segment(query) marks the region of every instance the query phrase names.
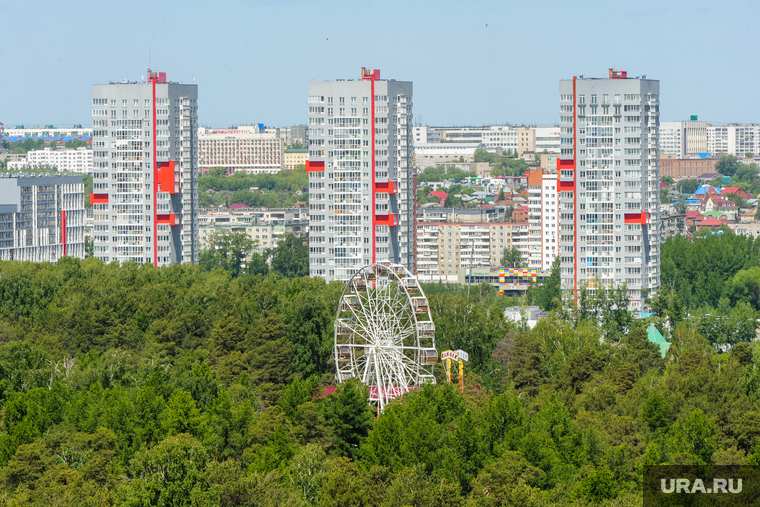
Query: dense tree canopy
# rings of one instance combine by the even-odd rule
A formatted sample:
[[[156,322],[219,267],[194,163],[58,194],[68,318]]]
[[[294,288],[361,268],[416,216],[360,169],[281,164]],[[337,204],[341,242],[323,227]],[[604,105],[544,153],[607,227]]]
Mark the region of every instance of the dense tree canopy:
[[[581,298],[572,313],[560,307],[531,330],[517,328],[503,320],[503,307],[516,301],[498,297],[491,286],[463,286],[425,285],[436,327],[437,348],[462,348],[471,354],[464,375],[464,392],[446,382],[443,368],[436,367],[437,385],[427,385],[391,402],[379,418],[361,382],[348,381],[326,396],[324,388],[332,384],[332,325],[342,285],[315,278],[252,275],[184,265],[163,268],[63,258],[57,265],[0,261],[0,505],[424,506],[641,506],[642,465],[665,463],[760,463],[760,348],[719,318],[683,319],[668,334],[672,347],[664,359],[646,336],[646,321],[631,321],[617,308],[626,296],[613,290]],[[757,264],[735,263],[719,276],[732,292],[718,296],[718,314],[745,321],[754,304]],[[682,263],[669,272],[680,280],[661,304],[677,315],[676,297],[707,298]],[[720,244],[738,256],[756,256],[754,242],[739,238]],[[718,255],[707,237],[686,246],[712,258]],[[718,354],[710,341],[735,345],[728,353]]]

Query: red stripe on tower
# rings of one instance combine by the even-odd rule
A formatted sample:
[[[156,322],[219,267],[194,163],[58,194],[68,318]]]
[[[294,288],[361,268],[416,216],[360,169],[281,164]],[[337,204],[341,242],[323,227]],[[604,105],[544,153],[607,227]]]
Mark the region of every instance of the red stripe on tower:
[[[153,99],[152,110],[152,127],[153,159],[153,224],[152,224],[154,236],[153,248],[154,252],[154,267],[157,267],[158,262],[157,257],[158,246],[157,243],[157,194],[158,190],[157,177],[157,168],[158,164],[157,157],[157,142],[156,121],[157,117],[156,102],[156,85],[160,78],[162,82],[166,82],[166,73],[153,73],[149,70],[148,74],[152,85],[152,95]]]

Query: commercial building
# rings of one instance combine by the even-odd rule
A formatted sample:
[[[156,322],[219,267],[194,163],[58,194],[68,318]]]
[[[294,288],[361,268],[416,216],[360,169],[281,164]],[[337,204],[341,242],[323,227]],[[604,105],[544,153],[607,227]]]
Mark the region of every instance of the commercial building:
[[[194,263],[198,261],[198,238],[197,215],[198,198],[197,129],[197,85],[168,82],[165,73],[148,71],[148,82],[123,82],[92,86],[94,152],[93,191],[91,198],[94,216],[94,256],[105,261],[152,263],[157,266],[179,263]]]
[[[289,170],[294,170],[296,166],[303,165],[305,166],[305,164],[308,159],[308,149],[304,148],[304,149],[289,148],[284,150],[284,157],[283,161],[284,169]]]
[[[282,139],[285,146],[291,146],[295,144],[306,146],[308,139],[308,130],[306,125],[296,125],[289,127],[263,127],[260,131],[262,133],[273,134]]]
[[[309,159],[305,169],[309,173],[310,245],[310,274],[329,280],[348,280],[354,272],[365,265],[381,261],[400,263],[415,274],[415,255],[416,179],[412,165],[412,82],[380,79],[380,71],[362,68],[360,80],[310,82],[308,88]]]
[[[36,176],[29,174],[14,177],[7,174],[0,176],[0,260],[11,260],[41,262],[56,262],[61,256],[69,256],[83,259],[85,255],[84,239],[85,217],[83,180],[81,176]]]
[[[560,154],[561,145],[560,127],[557,126],[553,127],[536,127],[533,129],[535,132],[535,153],[543,153]]]
[[[669,176],[675,179],[686,178],[696,178],[704,174],[716,172],[717,158],[701,158],[697,157],[689,158],[676,158],[665,155],[660,157],[660,171],[661,177]]]
[[[202,128],[198,129],[198,166],[203,172],[213,168],[226,168],[228,175],[237,172],[242,172],[254,174],[265,173],[273,174],[280,171],[284,168],[283,157],[285,139],[274,132],[267,133],[256,125],[242,125],[232,129],[214,129]]]
[[[470,163],[474,162],[475,151],[479,149],[485,149],[485,145],[474,143],[450,143],[439,143],[421,144],[414,147],[414,160],[416,167],[420,170],[429,167],[435,167],[444,165],[449,166],[453,165],[465,169],[469,169]]]
[[[699,121],[695,119],[689,121],[667,122],[661,122],[660,127],[660,143],[659,148],[661,154],[675,155],[676,157],[683,158],[690,155],[694,156],[708,152],[708,124],[704,121]]]
[[[576,78],[560,81],[560,125],[562,129],[561,158],[558,162],[560,205],[560,250],[563,287],[577,292],[584,283],[593,294],[598,288],[626,284],[632,309],[644,306],[644,291],[656,291],[660,285],[660,230],[658,129],[659,123],[659,81],[643,78],[629,78],[626,72],[610,70],[609,79],[590,79]]]
[[[8,162],[8,170],[18,170],[30,168],[41,168],[52,167],[61,172],[71,172],[87,174],[92,173],[93,165],[93,150],[83,147],[73,149],[52,150],[51,148],[45,148],[41,150],[32,150],[27,153],[25,159]]]
[[[525,260],[529,255],[529,224],[497,222],[467,223],[427,221],[420,221],[417,225],[417,253],[418,275],[421,280],[456,283],[461,281],[462,275],[467,276],[466,269],[478,267],[498,267],[505,248],[517,247],[522,253]]]

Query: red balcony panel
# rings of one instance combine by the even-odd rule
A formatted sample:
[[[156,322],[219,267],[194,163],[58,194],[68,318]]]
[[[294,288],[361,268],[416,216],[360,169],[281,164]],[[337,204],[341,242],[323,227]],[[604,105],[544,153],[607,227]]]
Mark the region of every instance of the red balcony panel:
[[[177,189],[175,183],[175,161],[169,161],[167,162],[158,162],[156,178],[156,191],[161,192],[166,192],[170,194],[177,194]]]
[[[393,194],[397,193],[398,189],[397,189],[394,181],[390,181],[388,182],[379,182],[375,183],[374,188],[374,193],[384,193]]]
[[[394,226],[398,225],[398,215],[392,213],[385,215],[375,215],[375,225],[381,225]]]
[[[624,219],[625,223],[630,224],[638,224],[645,225],[649,224],[649,212],[643,211],[639,213],[626,213]]]
[[[107,194],[99,194],[91,193],[90,196],[90,204],[105,204],[109,203],[109,195]]]
[[[324,161],[308,161],[308,159],[305,163],[305,170],[307,173],[312,172],[324,172],[325,168],[325,164]]]
[[[179,225],[178,217],[173,213],[169,214],[157,215],[156,218],[156,222],[159,224],[167,224],[172,226]]]

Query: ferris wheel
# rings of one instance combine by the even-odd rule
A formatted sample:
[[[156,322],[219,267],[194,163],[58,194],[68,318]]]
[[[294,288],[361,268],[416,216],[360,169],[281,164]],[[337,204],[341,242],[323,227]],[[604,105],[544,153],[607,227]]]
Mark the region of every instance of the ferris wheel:
[[[365,267],[356,272],[348,282],[341,297],[335,323],[335,343],[334,350],[337,383],[343,382],[350,378],[356,378],[369,387],[369,401],[377,403],[381,412],[389,401],[425,383],[435,383],[433,368],[438,359],[438,354],[435,348],[435,327],[430,314],[427,300],[417,280],[404,266],[387,262],[380,262]]]

